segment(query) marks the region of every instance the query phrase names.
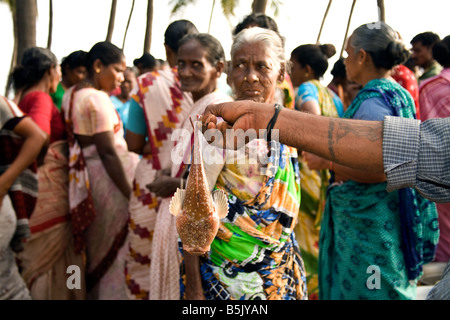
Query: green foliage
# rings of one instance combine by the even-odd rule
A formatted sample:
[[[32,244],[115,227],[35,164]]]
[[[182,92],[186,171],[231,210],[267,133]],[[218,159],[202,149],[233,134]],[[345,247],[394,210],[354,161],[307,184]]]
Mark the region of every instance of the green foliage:
[[[9,8],[10,8],[11,12],[14,12],[16,7],[16,0],[0,0],[0,3],[4,3],[8,4]]]

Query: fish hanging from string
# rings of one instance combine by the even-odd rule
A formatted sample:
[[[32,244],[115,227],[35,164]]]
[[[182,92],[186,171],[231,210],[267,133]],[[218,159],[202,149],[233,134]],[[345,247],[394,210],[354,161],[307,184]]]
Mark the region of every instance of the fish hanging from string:
[[[201,131],[198,125],[198,121],[194,124],[191,117],[190,119],[194,132],[194,145],[191,153],[192,161],[187,182],[186,189],[182,189],[178,188],[169,205],[170,213],[176,216],[176,227],[185,251],[194,255],[201,255],[206,253],[210,250],[210,246],[218,231],[220,220],[228,214],[228,204],[226,194],[221,190],[215,190],[211,193],[206,176],[203,161],[201,146]]]

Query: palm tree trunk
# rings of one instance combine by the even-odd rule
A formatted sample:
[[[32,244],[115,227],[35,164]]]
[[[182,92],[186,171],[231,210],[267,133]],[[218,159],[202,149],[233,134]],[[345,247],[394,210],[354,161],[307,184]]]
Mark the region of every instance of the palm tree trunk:
[[[384,0],[377,0],[377,5],[379,12],[379,20],[383,22],[385,22],[385,11]]]
[[[36,27],[37,5],[36,0],[16,0],[15,5],[12,9],[14,36],[14,47],[10,66],[10,70],[5,90],[5,95],[8,97],[12,82],[11,74],[16,65],[20,63],[24,52],[28,48],[36,46]]]
[[[213,2],[211,10],[210,18],[208,26],[208,32],[209,34],[210,30],[212,19],[214,9],[215,5],[215,0],[213,0]]]
[[[52,40],[53,19],[53,0],[49,0],[49,23],[48,36],[47,47],[50,51],[51,48]]]
[[[133,0],[132,3],[129,16],[126,27],[123,40],[122,49],[123,50],[124,50],[125,42],[127,34],[131,19],[134,8],[135,2],[135,0]]]
[[[252,7],[252,12],[255,13],[265,13],[268,0],[253,0]]]
[[[348,20],[346,31],[343,44],[341,50],[340,54],[340,58],[342,58],[344,49],[347,38],[350,25],[352,16],[356,2],[358,0],[353,0],[352,4],[351,9]]]
[[[23,52],[27,49],[31,47],[36,46],[36,24],[37,8],[37,4],[36,0],[16,0],[16,10],[17,34],[18,38],[17,57],[16,63],[20,62],[22,58]]]
[[[321,43],[318,41],[320,41],[320,37],[323,29],[324,24],[330,8],[332,3],[332,0],[329,0],[329,2],[324,15],[319,32],[316,42],[317,44]]]
[[[107,33],[106,40],[107,41],[111,42],[114,29],[115,17],[116,14],[117,0],[112,0],[110,15],[110,21],[109,19],[108,29]]]
[[[144,43],[144,53],[150,53],[151,43],[152,28],[153,12],[153,0],[148,0],[147,12],[147,16],[146,29]]]

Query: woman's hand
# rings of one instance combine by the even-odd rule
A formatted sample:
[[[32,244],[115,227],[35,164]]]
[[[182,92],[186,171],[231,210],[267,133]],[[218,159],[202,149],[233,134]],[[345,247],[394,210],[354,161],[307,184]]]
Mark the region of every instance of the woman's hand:
[[[205,295],[204,297],[203,290],[201,281],[200,268],[200,261],[198,256],[192,255],[183,250],[184,261],[185,265],[186,274],[184,300],[205,300]]]
[[[331,169],[331,162],[328,160],[308,152],[302,152],[302,156],[305,161],[310,169],[312,170],[316,170]]]
[[[145,186],[152,192],[156,194],[156,196],[164,198],[168,197],[174,194],[175,191],[180,187],[181,183],[180,178],[175,178],[168,176],[163,173],[156,177],[155,181]]]

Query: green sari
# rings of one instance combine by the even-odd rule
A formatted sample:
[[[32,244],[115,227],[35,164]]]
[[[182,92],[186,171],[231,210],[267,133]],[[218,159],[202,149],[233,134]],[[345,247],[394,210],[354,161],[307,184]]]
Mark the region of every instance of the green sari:
[[[415,190],[407,188],[389,193],[386,190],[386,182],[365,184],[349,180],[340,184],[332,184],[328,190],[325,210],[321,227],[319,249],[319,294],[321,299],[414,299],[416,295],[416,283],[422,272],[422,265],[433,259],[439,234],[435,204],[421,197]],[[374,97],[382,98],[394,110],[394,115],[409,118],[415,118],[415,107],[411,96],[398,84],[386,79],[377,79],[369,82],[359,93],[344,115],[345,118],[352,118],[364,100]]]

